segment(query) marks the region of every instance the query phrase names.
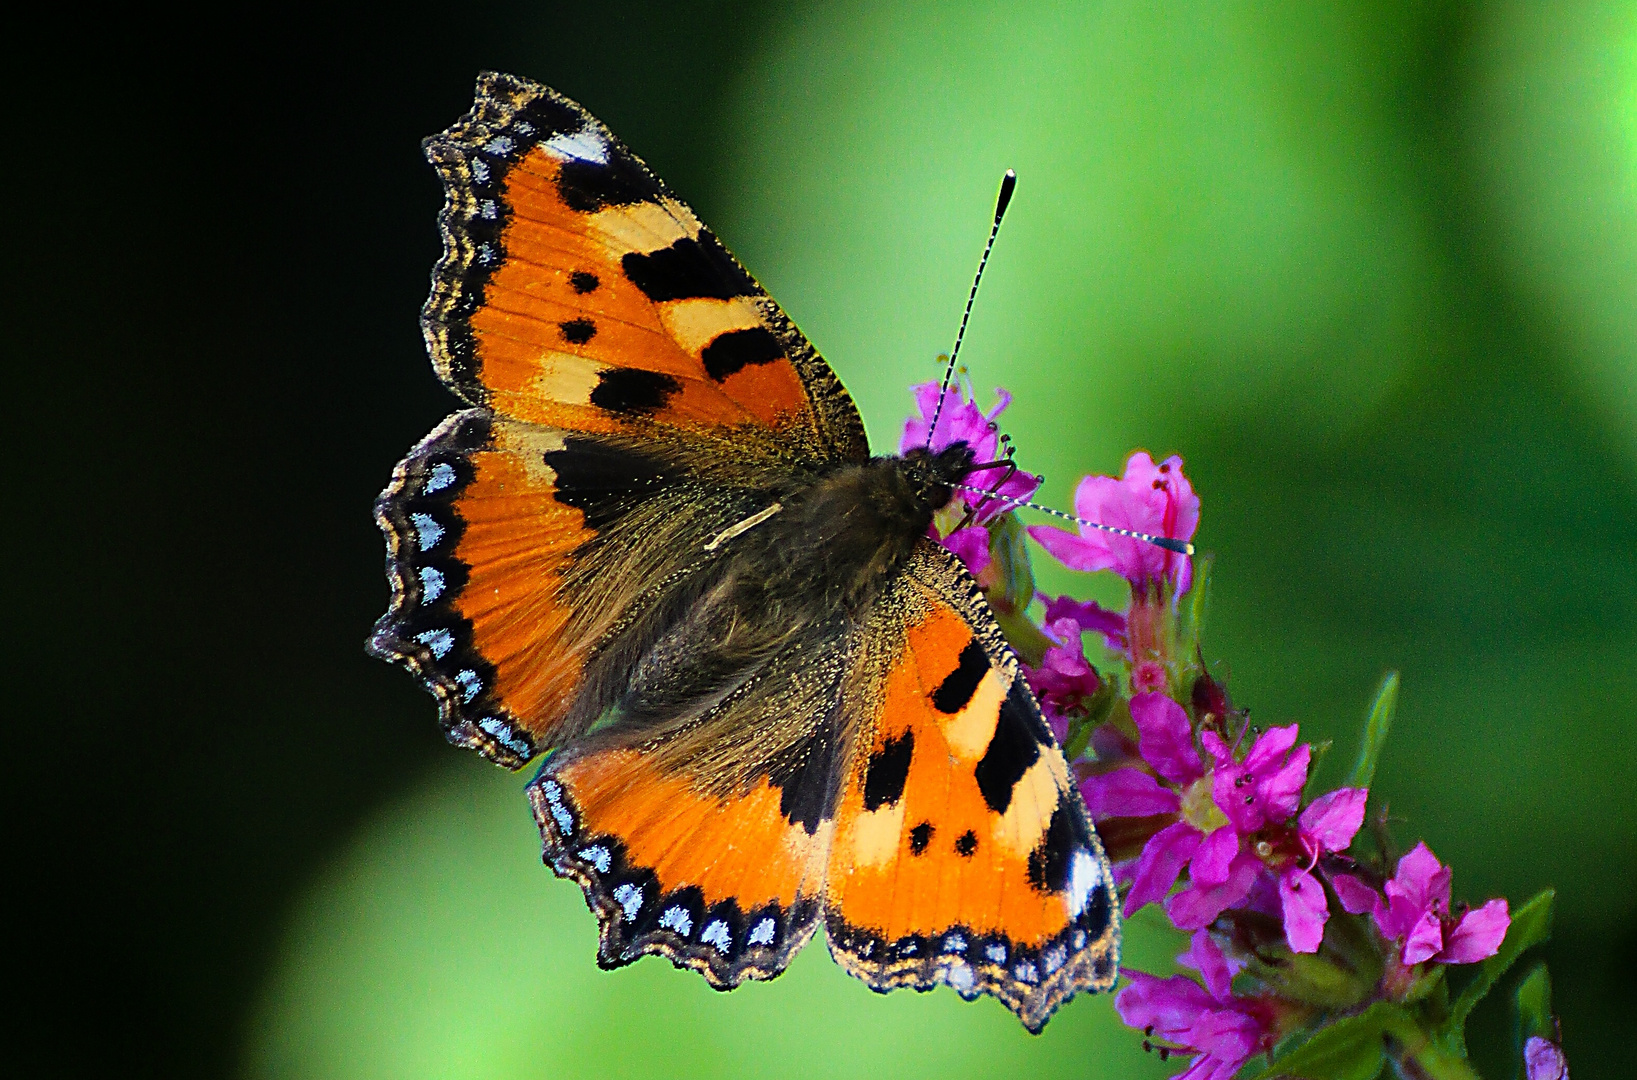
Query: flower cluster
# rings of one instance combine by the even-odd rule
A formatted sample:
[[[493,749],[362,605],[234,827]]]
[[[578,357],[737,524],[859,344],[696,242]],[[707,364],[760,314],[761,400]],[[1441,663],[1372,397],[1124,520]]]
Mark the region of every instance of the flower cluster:
[[[1229,1080],[1253,1057],[1265,1055],[1269,1072],[1291,1061],[1280,1048],[1352,1040],[1364,1055],[1458,1039],[1465,1012],[1449,1008],[1445,970],[1498,955],[1514,917],[1504,898],[1471,909],[1452,905],[1451,873],[1422,842],[1397,859],[1383,812],[1365,829],[1378,738],[1368,741],[1350,785],[1313,791],[1314,747],[1301,740],[1298,723],[1255,728],[1204,663],[1199,637],[1207,566],[1160,546],[1095,527],[1027,526],[1026,534],[1071,570],[1112,571],[1129,584],[1130,603],[1120,612],[1069,596],[1037,597],[1013,504],[963,489],[934,526],[934,537],[958,555],[988,593],[1048,721],[1073,764],[1083,797],[1113,861],[1127,916],[1157,904],[1169,925],[1190,936],[1177,962],[1194,974],[1159,975],[1127,970],[1115,1006],[1125,1023],[1144,1032],[1144,1048],[1189,1056],[1188,1080]],[[1138,450],[1119,477],[1086,476],[1075,490],[1075,514],[1084,521],[1169,539],[1193,540],[1201,503],[1176,455],[1159,462]],[[1001,445],[995,421],[1011,399],[1004,391],[988,414],[954,388],[946,392],[933,447],[966,440],[979,463],[993,460]],[[924,444],[939,398],[936,383],[915,388],[919,414],[905,425],[903,448]],[[1013,500],[1026,500],[1038,485],[1034,476],[1006,471],[986,485]],[[1563,1060],[1555,1041],[1531,1041],[1530,1077]],[[1417,1059],[1411,1072],[1440,1076],[1471,1076],[1466,1064]],[[1392,696],[1371,715],[1384,737]],[[1527,944],[1544,935],[1544,921],[1530,916]]]

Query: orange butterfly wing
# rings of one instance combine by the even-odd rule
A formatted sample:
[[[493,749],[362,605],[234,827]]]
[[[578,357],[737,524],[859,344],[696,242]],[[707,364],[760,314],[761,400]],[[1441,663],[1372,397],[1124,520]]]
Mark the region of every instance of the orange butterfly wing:
[[[585,668],[615,633],[664,600],[666,590],[706,563],[699,552],[714,534],[764,507],[792,470],[868,456],[863,427],[845,390],[799,331],[689,210],[592,116],[554,91],[512,76],[485,74],[471,112],[425,145],[445,184],[444,245],[422,321],[436,371],[473,409],[451,416],[400,464],[375,510],[388,542],[392,604],[370,639],[370,651],[407,667],[437,698],[448,738],[512,767],[571,738],[593,723],[610,693]],[[712,491],[695,482],[708,472]]]
[[[836,377],[792,323],[692,212],[595,118],[551,89],[511,76],[481,75],[473,110],[447,131],[426,141],[426,152],[445,182],[446,206],[440,218],[446,245],[422,319],[437,372],[466,400],[512,418],[585,432],[653,434],[654,426],[675,427],[721,439],[725,428],[769,428],[779,433],[780,453],[819,459],[863,457],[868,449],[857,413]]]
[[[369,647],[410,670],[437,696],[447,736],[511,767],[557,748],[529,789],[550,865],[581,883],[601,923],[600,963],[612,967],[653,952],[700,971],[718,988],[778,974],[825,916],[834,956],[875,989],[947,983],[965,996],[994,994],[1035,1030],[1074,992],[1113,984],[1118,936],[1107,864],[1058,750],[976,585],[946,550],[924,541],[861,622],[811,627],[701,714],[624,723],[617,703],[635,678],[653,687],[689,653],[690,611],[733,558],[737,538],[816,477],[869,456],[858,414],[828,366],[722,246],[600,123],[555,92],[517,78],[483,75],[472,112],[426,146],[445,183],[444,250],[422,321],[437,372],[472,408],[451,416],[401,462],[377,504],[394,598]]]
[[[1059,1004],[1080,990],[1107,990],[1116,978],[1119,933],[1110,870],[1071,774],[976,586],[946,552],[928,543],[901,587],[890,595],[871,639],[891,643],[895,652],[881,682],[878,708],[858,737],[836,812],[826,883],[826,924],[832,953],[843,966],[878,990],[948,984],[966,997],[990,993],[1012,1008],[1031,1031],[1039,1031]]]
[[[964,996],[995,995],[1038,1032],[1058,1005],[1079,991],[1109,989],[1117,968],[1118,928],[1109,867],[1063,759],[975,584],[945,550],[926,542],[860,628],[794,648],[770,680],[793,688],[783,709],[757,719],[755,729],[785,728],[783,753],[730,784],[717,775],[726,764],[755,751],[738,732],[752,730],[728,703],[687,730],[716,757],[681,765],[668,737],[622,739],[615,733],[550,759],[530,789],[549,864],[582,884],[601,924],[600,963],[612,968],[652,952],[704,973],[718,988],[779,974],[824,914],[832,953],[845,968],[878,990],[948,984]],[[835,684],[815,689],[793,679],[800,663],[844,673]]]

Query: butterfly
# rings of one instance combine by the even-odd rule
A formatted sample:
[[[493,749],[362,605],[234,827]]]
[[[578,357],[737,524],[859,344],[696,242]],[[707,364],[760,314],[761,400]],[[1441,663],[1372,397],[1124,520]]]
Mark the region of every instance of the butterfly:
[[[656,953],[724,988],[780,974],[822,922],[833,958],[876,991],[948,985],[966,999],[992,994],[1035,1032],[1076,992],[1108,990],[1116,979],[1119,933],[1110,869],[1066,762],[979,587],[957,558],[927,535],[935,514],[979,465],[966,443],[872,458],[856,407],[826,361],[709,230],[603,124],[557,92],[518,77],[482,74],[471,111],[424,146],[444,185],[443,247],[421,322],[436,372],[463,404],[406,456],[376,504],[393,598],[367,648],[411,671],[436,698],[447,738],[509,768],[544,759],[527,790],[552,870],[579,883],[600,924],[599,964],[610,969]]]

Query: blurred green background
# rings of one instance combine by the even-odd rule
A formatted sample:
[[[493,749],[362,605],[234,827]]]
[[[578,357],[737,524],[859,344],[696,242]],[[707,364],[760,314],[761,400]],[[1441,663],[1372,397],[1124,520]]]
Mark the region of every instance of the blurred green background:
[[[259,49],[246,113],[205,74],[178,74],[153,116],[199,116],[205,167],[206,204],[252,222],[196,240],[242,273],[213,274],[221,328],[249,328],[239,362],[182,331],[147,372],[121,372],[101,393],[174,374],[191,421],[157,434],[108,405],[110,439],[179,450],[182,476],[157,479],[146,520],[169,576],[137,584],[112,618],[129,632],[178,634],[152,664],[107,667],[72,696],[71,713],[138,716],[111,738],[132,768],[145,844],[122,855],[154,934],[120,939],[132,959],[121,1000],[156,1002],[137,1039],[167,1072],[275,1077],[1166,1075],[1099,998],[1074,1000],[1034,1039],[994,1002],[866,991],[812,946],[782,979],[721,996],[656,958],[610,975],[594,967],[594,925],[575,888],[543,870],[519,779],[435,744],[432,703],[356,650],[385,597],[366,506],[396,457],[448,409],[415,339],[439,196],[414,143],[464,112],[477,68],[503,67],[559,87],[604,119],[699,211],[817,344],[857,398],[877,448],[894,447],[912,382],[932,378],[957,322],[1002,170],[1021,177],[963,353],[983,401],[997,385],[1017,395],[1005,424],[1059,506],[1083,472],[1116,472],[1132,447],[1182,454],[1204,504],[1198,542],[1217,559],[1206,651],[1261,723],[1292,722],[1349,756],[1372,689],[1387,668],[1404,673],[1399,718],[1375,781],[1406,842],[1422,836],[1454,868],[1458,900],[1559,889],[1558,933],[1547,953],[1576,1077],[1626,1075],[1637,985],[1637,271],[1637,4],[1563,3],[1075,4],[742,3],[484,6],[452,28],[448,14],[275,21],[265,43],[180,50],[174,70],[247,70],[239,48]],[[1487,1077],[1511,1076],[1507,1010],[1495,999],[1474,1022],[1475,1054]],[[71,590],[34,646],[41,656],[80,647],[74,607],[111,604]],[[198,691],[158,750],[142,703],[179,685]],[[1128,962],[1163,967],[1171,940],[1140,922],[1127,935]],[[1059,572],[1045,584],[1116,599],[1112,585]],[[78,509],[42,532],[73,554]],[[250,650],[217,640],[268,612]],[[206,599],[143,607],[164,586]]]

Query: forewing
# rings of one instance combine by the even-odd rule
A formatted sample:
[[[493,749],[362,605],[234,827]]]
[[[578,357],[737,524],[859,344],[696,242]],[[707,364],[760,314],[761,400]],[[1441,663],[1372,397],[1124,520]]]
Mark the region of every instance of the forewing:
[[[948,984],[967,998],[990,993],[1015,1011],[1028,1029],[1038,1032],[1058,1005],[1081,990],[1108,990],[1117,976],[1118,930],[1110,870],[1070,772],[976,585],[948,552],[929,541],[877,608],[866,635],[873,652],[864,665],[873,683],[873,710],[860,729],[838,801],[826,880],[826,925],[832,953],[845,968],[878,990]]]
[[[855,407],[829,367],[773,301],[686,207],[595,118],[553,90],[516,77],[489,73],[479,77],[473,110],[446,131],[427,140],[424,150],[443,178],[447,201],[441,219],[445,247],[422,318],[429,348],[440,376],[468,402],[516,419],[572,430],[613,433],[677,427],[711,439],[745,427],[778,433],[745,449],[769,446],[782,457],[815,461],[863,459],[868,447]]]

